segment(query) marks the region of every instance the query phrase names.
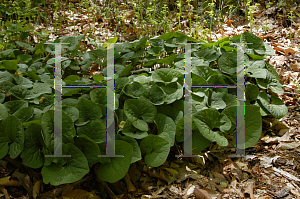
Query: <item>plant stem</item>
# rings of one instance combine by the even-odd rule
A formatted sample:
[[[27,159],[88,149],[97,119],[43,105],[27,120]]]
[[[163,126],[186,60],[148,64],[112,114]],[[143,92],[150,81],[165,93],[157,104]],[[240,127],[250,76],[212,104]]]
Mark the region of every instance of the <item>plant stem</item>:
[[[290,39],[291,41],[292,27],[292,21],[294,17],[293,15],[293,11],[291,9],[289,18],[291,22],[290,29]]]
[[[181,31],[181,24],[180,19],[182,14],[181,11],[181,0],[178,0],[177,3],[177,5],[179,9],[179,18],[178,16],[179,22],[179,28]]]

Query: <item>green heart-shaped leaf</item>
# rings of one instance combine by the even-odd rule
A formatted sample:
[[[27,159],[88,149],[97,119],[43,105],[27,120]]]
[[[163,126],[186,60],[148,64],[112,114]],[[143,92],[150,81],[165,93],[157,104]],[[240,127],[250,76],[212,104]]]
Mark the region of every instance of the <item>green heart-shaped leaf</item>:
[[[82,126],[77,127],[77,131],[78,135],[83,135],[83,134],[87,136],[97,143],[100,143],[106,140],[106,131],[105,126],[103,126],[100,122],[92,121],[87,124]]]
[[[105,88],[97,88],[93,89],[90,93],[91,101],[97,104],[99,104],[106,105],[107,97],[107,89]]]
[[[174,121],[173,122],[172,118],[166,116],[166,115],[160,113],[156,115],[155,122],[158,130],[158,134],[157,135],[163,138],[169,142],[169,145],[170,147],[174,145],[175,138],[175,134],[176,128]]]
[[[246,43],[246,44],[249,49],[253,49],[257,54],[264,55],[266,53],[266,49],[263,41],[258,37],[252,33],[245,31],[241,36],[240,38],[241,42]],[[247,44],[248,43],[250,44]]]
[[[131,122],[129,121],[131,120],[126,120],[126,122],[123,127],[122,132],[123,134],[136,139],[142,139],[147,136],[148,136],[148,135],[147,131],[141,131],[133,126]]]
[[[177,82],[173,82],[163,86],[163,85],[159,87],[164,91],[164,92],[166,96],[165,101],[168,104],[170,104],[176,101],[177,100],[181,99],[183,96],[183,86],[181,85]]]
[[[44,140],[46,147],[51,151],[49,152],[54,152],[54,110],[49,110],[44,113],[44,114],[42,118],[42,125]],[[76,134],[75,128],[71,118],[64,112],[62,112],[62,128],[61,132],[62,136],[62,143],[66,144],[67,143],[73,143],[73,138]]]
[[[36,123],[31,123],[25,131],[25,140],[24,149],[22,153],[21,152],[21,157],[25,165],[32,168],[39,168],[43,166],[44,162],[44,156],[43,152],[44,142],[42,135],[42,130],[41,125],[35,124]]]
[[[24,107],[24,108],[17,110],[13,115],[15,116],[23,123],[27,121],[33,116],[34,112],[34,111],[33,107]]]
[[[168,141],[163,138],[156,135],[149,135],[143,139],[140,144],[141,151],[144,153],[148,153],[147,154],[145,157],[145,162],[148,166],[153,167],[157,167],[163,164],[166,160],[170,151],[170,147]]]
[[[131,83],[133,84],[128,84],[123,88],[123,92],[128,96],[132,97],[133,98],[139,98],[144,94],[145,90],[143,86],[140,83],[136,82]]]
[[[101,122],[102,113],[102,109],[95,103],[90,100],[83,98],[81,98],[75,107],[79,110],[79,117],[75,124],[78,126],[84,125],[85,124],[90,121],[96,121]]]
[[[8,116],[1,121],[0,126],[0,152],[2,152],[0,156],[0,160],[1,159],[7,154],[8,150],[8,143],[11,143],[9,150],[10,157],[13,159],[17,158],[24,148],[24,132],[22,124],[18,118],[14,116]]]
[[[246,105],[245,107],[244,105],[245,114],[243,113],[238,113],[238,116],[236,115],[237,111],[237,107],[235,106],[228,107],[224,109],[222,113],[226,115],[231,120],[233,128],[242,129],[243,131],[243,127],[241,126],[236,127],[236,118],[240,118],[242,121],[244,116],[245,118],[245,148],[248,148],[253,146],[257,143],[261,136],[262,128],[262,118],[259,111],[259,107],[254,105]],[[234,134],[233,139],[233,143],[235,144],[236,143],[235,138],[236,137]]]
[[[213,131],[212,129],[216,126],[219,120],[220,115],[217,109],[209,108],[210,109],[205,109],[200,111],[195,114],[193,114],[193,120],[195,124],[199,131],[202,135],[204,137],[212,142],[216,141],[217,144],[221,146],[226,146],[228,145],[228,141],[221,133]]]
[[[99,147],[95,142],[94,140],[83,134],[82,135],[76,136],[74,138],[74,143],[77,148],[81,150],[81,151],[85,156],[88,162],[88,165],[91,166],[99,161],[100,158],[97,156],[100,155],[100,151]]]
[[[71,157],[60,157],[61,161],[65,163],[64,165],[60,165],[53,162],[52,162],[50,166],[44,166],[41,172],[42,174],[44,183],[47,184],[50,182],[51,185],[56,186],[63,184],[76,182],[86,175],[89,171],[88,161],[87,160],[85,156],[75,145],[68,143],[63,146],[63,155],[71,155]]]
[[[100,164],[98,168],[97,169],[97,174],[100,180],[107,181],[107,182],[112,183],[116,182],[122,179],[126,174],[127,173],[132,160],[133,149],[132,145],[122,140],[115,140],[115,154],[118,155],[123,155],[123,157],[111,157],[107,159],[109,160],[105,163]],[[101,155],[105,155],[106,151],[105,150],[106,142],[104,142],[100,144]],[[101,157],[101,159],[105,159],[103,158]]]
[[[257,86],[253,84],[248,84],[246,87],[245,93],[246,97],[246,101],[250,101],[249,102],[256,100],[259,93],[259,90]]]
[[[6,107],[2,104],[0,104],[0,121],[4,119],[8,116],[8,111]]]
[[[147,100],[152,102],[155,105],[160,105],[164,103],[166,97],[164,92],[161,88],[156,85],[152,86],[145,85],[144,87],[146,91],[145,91],[143,96],[141,97]]]
[[[288,110],[283,101],[276,96],[271,95],[271,105],[270,102],[270,96],[267,95],[269,94],[262,92],[260,92],[258,96],[259,104],[260,106],[264,108],[269,112],[275,117],[278,119],[282,118],[283,117],[287,114]]]
[[[129,99],[125,101],[124,106],[124,112],[128,119],[132,124],[133,126],[142,131],[148,131],[148,126],[147,122],[151,124],[154,120],[157,113],[157,109],[156,108],[152,103],[145,100],[139,99]]]
[[[223,54],[222,55],[218,60],[218,65],[221,70],[229,74],[236,74],[237,70],[237,53],[235,52],[227,52]]]
[[[141,155],[141,151],[139,146],[137,142],[134,138],[127,136],[122,136],[119,134],[116,135],[116,140],[121,140],[125,141],[130,144],[133,148],[133,153],[132,157],[131,164],[142,159]]]
[[[168,83],[175,82],[179,79],[177,78],[183,75],[183,74],[177,70],[173,69],[165,68],[161,68],[156,70],[152,73],[152,77],[153,81],[157,82],[161,82]]]

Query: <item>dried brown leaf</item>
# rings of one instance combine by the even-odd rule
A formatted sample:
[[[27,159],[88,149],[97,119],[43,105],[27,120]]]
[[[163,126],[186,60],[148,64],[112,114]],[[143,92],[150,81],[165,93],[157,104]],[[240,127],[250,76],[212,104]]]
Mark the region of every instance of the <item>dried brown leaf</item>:
[[[206,190],[195,188],[194,191],[194,193],[197,199],[212,199],[208,192]]]

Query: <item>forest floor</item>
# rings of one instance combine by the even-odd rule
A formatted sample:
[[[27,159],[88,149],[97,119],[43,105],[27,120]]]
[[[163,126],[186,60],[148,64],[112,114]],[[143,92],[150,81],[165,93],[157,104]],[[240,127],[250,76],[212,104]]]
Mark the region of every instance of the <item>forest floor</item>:
[[[253,199],[284,198],[288,199],[300,198],[300,141],[300,83],[300,56],[299,52],[300,34],[300,19],[295,18],[292,24],[288,24],[288,20],[279,18],[280,9],[275,5],[266,10],[259,7],[253,19],[253,33],[272,46],[277,53],[267,60],[274,66],[280,77],[285,93],[279,96],[285,103],[289,111],[283,119],[263,118],[263,130],[261,138],[257,145],[246,150],[246,156],[242,158],[228,157],[234,153],[234,146],[220,147],[213,143],[197,158],[175,158],[175,151],[171,152],[165,164],[157,168],[148,169],[143,161],[139,161],[131,165],[128,174],[121,180],[112,184],[100,181],[92,171],[81,180],[75,183],[63,185],[57,187],[46,185],[39,181],[32,187],[33,198],[99,198],[103,199],[108,198],[195,198],[200,199],[219,198],[249,198]],[[36,175],[33,170],[26,170],[23,165],[16,161],[6,157],[4,160],[0,160],[0,170],[10,173],[15,171],[13,175],[22,183],[23,187],[16,186],[0,187],[3,193],[0,198],[25,198],[24,191],[28,185],[28,176]],[[216,41],[222,37],[236,35],[250,30],[250,21],[240,16],[232,16],[231,21],[226,21],[213,29],[210,40]],[[130,41],[140,38],[140,35],[136,35],[132,26],[134,18],[127,17],[126,31],[132,37],[125,37],[124,41]],[[102,35],[104,39],[99,42],[105,42],[109,36],[122,35],[107,28],[97,30],[96,33]],[[77,18],[86,20],[86,24],[76,27],[76,33],[83,34],[89,27],[86,15],[80,17],[78,13]],[[185,20],[181,27],[182,33],[189,34],[190,30]],[[38,32],[47,28],[44,23],[37,27]],[[91,25],[95,27],[99,23],[108,23],[102,20]],[[262,26],[267,21],[267,29],[266,33]],[[293,5],[287,5],[287,11],[293,9]],[[131,11],[131,7],[126,7],[126,13]],[[204,37],[209,39],[210,35],[208,32]],[[65,12],[66,16],[70,14],[70,10]],[[158,35],[164,33],[159,30]],[[294,11],[300,13],[299,9]],[[56,38],[52,34],[52,39]],[[89,45],[88,40],[85,45]]]

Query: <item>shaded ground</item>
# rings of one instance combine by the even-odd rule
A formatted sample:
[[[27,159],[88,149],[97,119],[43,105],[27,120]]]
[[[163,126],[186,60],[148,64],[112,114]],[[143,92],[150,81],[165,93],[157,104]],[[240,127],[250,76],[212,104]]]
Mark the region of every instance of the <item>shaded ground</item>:
[[[299,68],[300,57],[299,53],[300,23],[299,18],[294,19],[292,24],[288,24],[288,19],[280,20],[279,16],[282,11],[277,4],[267,10],[260,8],[254,18],[254,24],[253,33],[257,35],[272,46],[276,51],[276,55],[271,57],[269,61],[276,69],[284,86],[285,93],[281,97],[289,109],[289,114],[280,120],[273,118],[263,118],[263,131],[261,139],[256,146],[247,149],[245,160],[241,158],[231,158],[227,156],[234,153],[234,146],[220,147],[213,143],[196,158],[187,158],[181,159],[175,158],[175,154],[182,153],[180,146],[173,147],[166,163],[158,168],[148,168],[142,160],[132,164],[126,177],[117,183],[109,184],[99,180],[93,170],[78,182],[57,187],[43,184],[40,169],[31,169],[23,165],[20,158],[13,160],[7,157],[0,161],[0,189],[2,193],[0,198],[38,198],[102,198],[196,198],[200,199],[219,198],[255,198],[259,199],[276,198],[300,198],[300,160],[299,151],[300,127],[299,123],[300,119],[299,107],[300,88],[299,83],[300,79]],[[222,29],[216,27],[212,32],[212,41],[225,36],[230,36],[242,33],[250,28],[249,22],[242,17],[231,17],[232,22],[226,20],[222,25]],[[127,32],[132,36],[124,37],[128,42],[141,37],[134,34],[134,18],[128,17],[126,24]],[[287,4],[287,12],[293,9],[295,13],[299,12],[299,7]],[[182,22],[182,32],[189,33],[189,27]],[[88,27],[88,23],[82,27],[78,27],[80,33],[84,33]],[[267,12],[268,16],[267,24],[268,30],[264,31],[262,25],[266,23]],[[112,35],[111,30],[108,29],[108,36]],[[131,8],[127,7],[125,11],[129,12]],[[99,34],[106,31],[99,29]],[[109,23],[103,20],[98,23]],[[46,28],[41,25],[40,30]],[[79,19],[87,17],[78,16]],[[209,37],[209,32],[204,37]]]

